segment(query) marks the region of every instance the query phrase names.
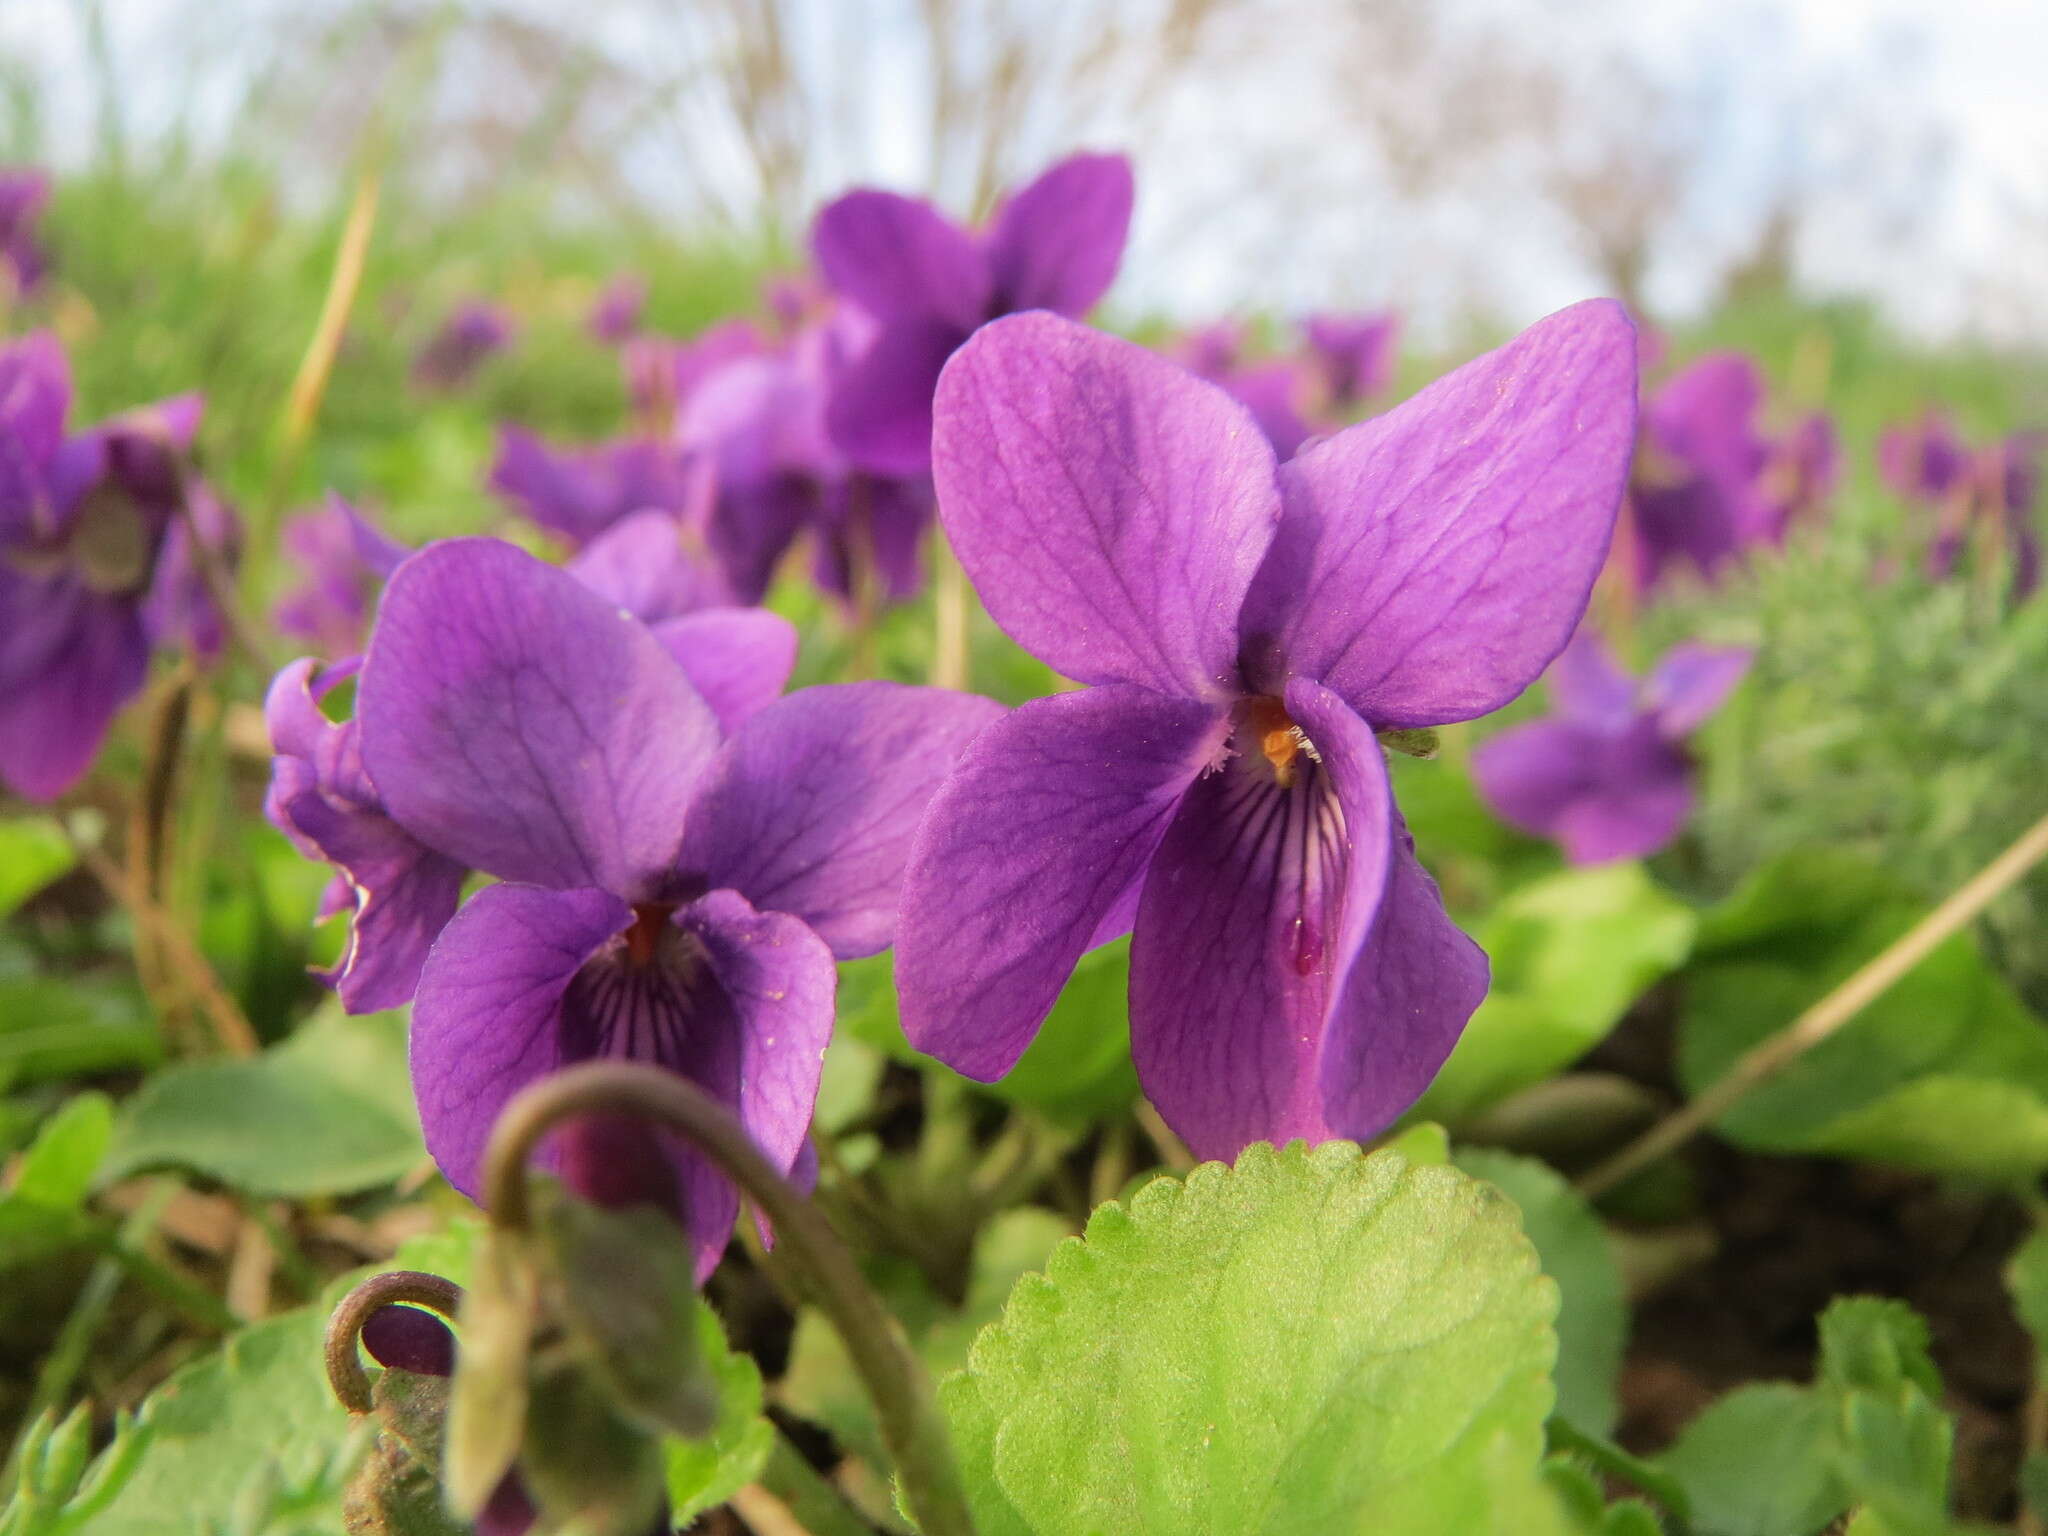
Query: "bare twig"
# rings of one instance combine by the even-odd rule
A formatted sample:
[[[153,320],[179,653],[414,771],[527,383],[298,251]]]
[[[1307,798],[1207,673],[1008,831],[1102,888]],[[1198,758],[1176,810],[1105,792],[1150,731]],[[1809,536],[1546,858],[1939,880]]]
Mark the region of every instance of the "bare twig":
[[[1605,1193],[1645,1166],[1682,1145],[1749,1094],[1821,1044],[1967,924],[2048,855],[2048,816],[2041,818],[2005,850],[1907,932],[1781,1030],[1742,1055],[1722,1078],[1578,1181],[1581,1192],[1592,1198]]]

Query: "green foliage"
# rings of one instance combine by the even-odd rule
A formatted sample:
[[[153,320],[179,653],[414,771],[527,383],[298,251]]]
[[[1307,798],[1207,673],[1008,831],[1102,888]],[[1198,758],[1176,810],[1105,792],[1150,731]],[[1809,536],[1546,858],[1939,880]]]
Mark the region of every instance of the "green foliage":
[[[91,1458],[93,1428],[89,1409],[82,1403],[59,1423],[48,1411],[30,1428],[19,1449],[17,1483],[10,1501],[0,1509],[0,1536],[79,1536],[101,1528],[95,1522],[128,1482],[150,1440],[152,1432],[128,1415],[118,1415],[109,1444],[97,1459]]]
[[[42,816],[0,820],[0,919],[13,914],[24,902],[72,867],[74,860],[71,844],[57,823]]]
[[[1586,1201],[1558,1173],[1540,1161],[1491,1150],[1466,1148],[1455,1154],[1456,1167],[1503,1190],[1520,1209],[1523,1228],[1537,1250],[1544,1272],[1557,1282],[1562,1297],[1556,1321],[1558,1355],[1554,1373],[1557,1392],[1556,1411],[1578,1429],[1602,1436],[1611,1430],[1617,1415],[1616,1383],[1628,1329],[1628,1312],[1621,1273],[1605,1229]]]
[[[21,1087],[88,1074],[154,1066],[164,1056],[161,1032],[147,1016],[133,980],[100,972],[64,976],[23,946],[0,934],[0,1087]]]
[[[148,1399],[138,1417],[149,1443],[110,1503],[91,1525],[92,1536],[188,1536],[193,1531],[226,1526],[249,1506],[295,1510],[305,1516],[337,1513],[341,1486],[368,1442],[332,1399],[323,1376],[321,1348],[325,1311],[311,1306],[253,1326],[228,1341],[220,1351],[180,1370]]]
[[[1230,1169],[1213,1163],[1097,1210],[1083,1239],[1057,1248],[1044,1276],[1027,1276],[941,1395],[978,1519],[988,1536],[1148,1529],[1232,1533],[1484,1529],[1498,1476],[1526,1475],[1539,1459],[1557,1298],[1501,1195],[1451,1168],[1417,1168],[1386,1151],[1367,1158],[1343,1142],[1309,1150],[1296,1143],[1281,1151],[1255,1144]]]
[[[110,1159],[109,1178],[157,1165],[183,1167],[255,1196],[302,1196],[347,1193],[386,1184],[425,1159],[406,1071],[404,1021],[398,1014],[348,1018],[330,1009],[285,1042],[248,1061],[220,1059],[177,1065],[154,1076],[126,1105]]]
[[[730,1498],[739,1488],[759,1477],[775,1442],[776,1428],[762,1413],[763,1389],[759,1371],[751,1357],[731,1350],[717,1316],[700,1303],[692,1308],[697,1328],[699,1357],[716,1393],[717,1413],[707,1435],[695,1439],[669,1438],[665,1447],[667,1491],[672,1512],[679,1526]]]
[[[1964,934],[1946,942],[1838,1032],[1731,1108],[1716,1128],[1741,1145],[1773,1152],[1833,1153],[1989,1180],[2019,1180],[2048,1169],[2048,1033]],[[1914,924],[1924,907],[1885,873],[1853,854],[1812,848],[1771,862],[1705,918],[1687,984],[1679,1054],[1680,1077],[1694,1094],[1721,1076],[1744,1051],[1775,1032]]]
[[[993,1084],[974,1084],[977,1089],[1037,1112],[1054,1123],[1076,1129],[1128,1107],[1137,1098],[1137,1082],[1130,1058],[1127,1004],[1129,968],[1127,939],[1120,939],[1084,954],[1034,1041],[1009,1074]],[[905,1041],[898,1015],[890,955],[841,965],[840,1027],[893,1059],[926,1066],[935,1065]]]
[[[83,1239],[93,1226],[83,1204],[111,1141],[113,1118],[112,1104],[104,1095],[87,1092],[71,1098],[42,1127],[20,1161],[11,1187],[0,1198],[0,1271],[36,1261]]]
[[[965,1297],[957,1308],[946,1305],[909,1264],[877,1262],[870,1266],[870,1277],[903,1327],[927,1371],[937,1378],[966,1365],[975,1335],[997,1319],[1014,1284],[1024,1274],[1043,1267],[1051,1250],[1072,1232],[1066,1221],[1043,1208],[1021,1207],[998,1213],[977,1234]],[[821,1313],[809,1307],[799,1312],[785,1372],[777,1387],[780,1402],[830,1430],[841,1444],[885,1470],[888,1462],[872,1405],[859,1381],[844,1343]]]
[[[1458,1125],[1488,1106],[1570,1064],[1607,1035],[1649,984],[1685,962],[1696,923],[1691,909],[1659,888],[1637,863],[1619,863],[1552,873],[1512,892],[1472,929],[1494,967],[1492,988],[1413,1115]]]
[[[1895,1536],[1939,1536],[1951,1529],[1945,1507],[1953,1428],[1939,1407],[1940,1383],[1927,1351],[1926,1324],[1901,1302],[1853,1296],[1835,1301],[1820,1318],[1820,1365],[1812,1388],[1773,1383],[1741,1387],[1703,1411],[1661,1461],[1685,1489],[1699,1536],[1776,1536],[1819,1529],[1846,1510],[1858,1509],[1858,1529]]]

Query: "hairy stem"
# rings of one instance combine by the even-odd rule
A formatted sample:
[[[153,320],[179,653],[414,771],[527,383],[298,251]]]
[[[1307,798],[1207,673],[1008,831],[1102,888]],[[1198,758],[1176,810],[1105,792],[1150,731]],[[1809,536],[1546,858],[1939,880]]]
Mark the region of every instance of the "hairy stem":
[[[1647,1165],[1676,1149],[1752,1092],[1821,1044],[1966,925],[2048,855],[2048,816],[2042,818],[1909,930],[1791,1022],[1741,1056],[1723,1076],[1695,1098],[1580,1179],[1579,1190],[1589,1197],[1601,1196]]]
[[[680,1074],[627,1061],[593,1061],[568,1068],[525,1089],[510,1102],[495,1124],[485,1156],[484,1201],[494,1223],[507,1230],[526,1230],[531,1220],[526,1162],[543,1135],[566,1118],[600,1112],[638,1114],[683,1136],[733,1180],[773,1225],[779,1251],[840,1334],[871,1397],[912,1513],[926,1536],[972,1536],[973,1526],[929,1379],[894,1322],[866,1284],[852,1256],[815,1207],[763,1156],[737,1118]]]

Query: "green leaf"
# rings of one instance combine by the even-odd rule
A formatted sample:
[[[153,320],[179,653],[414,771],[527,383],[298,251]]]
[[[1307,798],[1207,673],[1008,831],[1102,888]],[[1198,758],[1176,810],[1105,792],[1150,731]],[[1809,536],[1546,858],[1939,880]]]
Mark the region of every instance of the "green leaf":
[[[667,1486],[675,1525],[683,1528],[697,1515],[729,1499],[735,1491],[758,1477],[773,1447],[776,1429],[762,1413],[763,1391],[758,1368],[749,1356],[731,1350],[715,1313],[700,1304],[695,1309],[702,1366],[716,1385],[719,1416],[707,1437],[697,1440],[669,1439],[666,1445]]]
[[[189,1169],[254,1195],[292,1197],[350,1193],[386,1184],[425,1158],[407,1076],[404,1019],[394,1014],[349,1018],[331,1011],[317,1017],[290,1039],[253,1059],[204,1061],[176,1066],[156,1075],[128,1102],[110,1159],[110,1179],[153,1166],[173,1165]]]
[[[933,1294],[914,1266],[869,1261],[870,1278],[926,1367],[935,1378],[966,1365],[975,1335],[999,1317],[1014,1283],[1026,1273],[1043,1267],[1051,1251],[1073,1232],[1066,1219],[1040,1207],[1019,1207],[997,1213],[976,1235],[965,1298],[956,1310]],[[800,1310],[785,1372],[777,1385],[780,1402],[828,1429],[841,1444],[884,1470],[888,1465],[874,1410],[839,1334],[816,1308]]]
[[[34,954],[0,936],[0,1084],[75,1078],[82,1075],[156,1065],[163,1057],[162,1037],[131,980],[100,975],[52,975]]]
[[[1893,1299],[1867,1296],[1849,1296],[1834,1300],[1819,1318],[1820,1360],[1819,1385],[1841,1392],[1871,1392],[1894,1398],[1908,1383],[1931,1399],[1939,1400],[1943,1387],[1930,1353],[1930,1336],[1927,1324],[1908,1304]]]
[[[1676,969],[1688,957],[1697,921],[1691,909],[1658,887],[1637,863],[1621,863],[1555,873],[1514,891],[1474,932],[1493,962],[1493,987],[1413,1115],[1456,1123],[1569,1065],[1607,1035],[1650,983]]]
[[[106,1096],[88,1091],[75,1096],[46,1121],[22,1157],[13,1187],[0,1197],[0,1271],[46,1258],[86,1238],[92,1225],[82,1208],[111,1137],[112,1107]]]
[[[271,1479],[298,1486],[318,1481],[351,1450],[352,1424],[330,1395],[322,1367],[323,1308],[311,1307],[285,1314],[235,1335],[217,1352],[180,1370],[146,1400],[139,1419],[149,1438],[139,1464],[107,1508],[91,1523],[92,1536],[188,1536],[196,1530],[229,1529],[238,1502],[252,1483]]]
[[[1771,1536],[1817,1529],[1851,1507],[1861,1507],[1852,1529],[1898,1536],[1939,1536],[1950,1529],[1945,1511],[1953,1432],[1938,1405],[1941,1385],[1929,1355],[1927,1325],[1908,1306],[1888,1298],[1848,1297],[1834,1301],[1819,1320],[1820,1361],[1813,1389],[1774,1384],[1743,1387],[1705,1410],[1660,1462],[1684,1486],[1701,1536]]]
[[[1130,1057],[1127,1000],[1129,980],[1128,939],[1119,939],[1083,955],[1033,1042],[1009,1074],[993,1084],[973,1083],[976,1090],[1037,1111],[1060,1126],[1077,1129],[1127,1108],[1137,1098],[1138,1086]],[[937,1064],[911,1047],[902,1032],[888,954],[840,966],[839,1024],[842,1030],[894,1060],[929,1068]]]
[[[1782,1073],[1757,1087],[1716,1123],[1720,1132],[1755,1150],[1856,1156],[1951,1175],[2004,1182],[2048,1171],[2048,1032],[1979,954],[1966,934],[1944,943],[1860,1014]],[[1765,868],[1705,922],[1681,1022],[1678,1067],[1687,1090],[1696,1094],[1727,1071],[1743,1052],[1777,1031],[1918,920],[1923,905],[1856,860],[1814,852],[1812,869],[1785,860]]]
[[[2005,1280],[2018,1317],[2034,1340],[2037,1356],[2048,1357],[2048,1227],[2036,1227],[2007,1263]]]
[[[1791,1533],[1819,1531],[1844,1507],[1828,1463],[1830,1431],[1827,1402],[1807,1389],[1787,1384],[1769,1383],[1742,1387],[1713,1403],[1689,1424],[1660,1462],[1684,1486],[1700,1536],[1787,1536]]]
[[[69,870],[75,861],[71,843],[56,822],[46,817],[30,817],[0,821],[0,919],[10,915],[31,897]]]
[[[2048,1452],[2035,1451],[2029,1454],[2022,1466],[2019,1481],[2024,1505],[2037,1516],[2048,1515]]]
[[[1558,1357],[1555,1369],[1557,1412],[1581,1430],[1605,1436],[1618,1414],[1616,1385],[1630,1322],[1621,1272],[1604,1226],[1584,1199],[1558,1173],[1540,1161],[1487,1149],[1458,1150],[1453,1161],[1466,1173],[1500,1187],[1520,1208],[1524,1231],[1536,1246],[1544,1271],[1559,1284],[1561,1302],[1557,1318]]]
[[[111,1140],[113,1121],[112,1103],[103,1093],[83,1092],[68,1100],[42,1127],[22,1160],[9,1197],[61,1209],[77,1209],[85,1200]]]
[[[1231,1169],[1214,1163],[1096,1210],[1084,1239],[1061,1244],[1042,1275],[1019,1280],[1002,1318],[976,1340],[968,1368],[945,1381],[940,1392],[983,1532],[1066,1535],[1139,1529],[1252,1536],[1256,1533],[1487,1528],[1501,1473],[1532,1489],[1552,1395],[1547,1378],[1557,1300],[1505,1197],[1451,1168],[1414,1168],[1396,1153],[1294,1143],[1282,1151],[1254,1144]]]

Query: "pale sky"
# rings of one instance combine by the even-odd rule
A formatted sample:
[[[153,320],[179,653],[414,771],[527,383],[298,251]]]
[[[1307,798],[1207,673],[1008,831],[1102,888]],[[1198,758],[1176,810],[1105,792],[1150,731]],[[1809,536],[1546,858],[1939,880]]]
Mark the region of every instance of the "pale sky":
[[[1907,325],[1936,334],[1974,326],[2048,345],[2048,0],[1638,0],[1599,35],[1700,100],[1712,147],[1689,203],[1685,240],[1652,271],[1651,295],[1673,314],[1704,303],[1711,253],[1739,240],[1769,180],[1789,163],[1825,165],[1827,185],[1849,203],[1860,178],[1884,173],[1893,145],[1831,142],[1744,108],[1759,93],[1825,95],[1831,81],[1877,99],[1879,115],[1933,122],[1947,144],[1928,201],[1885,232],[1829,211],[1801,251],[1803,274],[1816,288],[1873,292]],[[1155,144],[1138,143],[1141,209],[1132,257],[1115,297],[1123,307],[1194,318],[1248,305],[1287,313],[1327,305],[1402,302],[1424,314],[1475,295],[1514,323],[1583,295],[1593,280],[1564,235],[1509,186],[1433,209],[1426,232],[1376,198],[1326,94],[1303,83],[1317,40],[1307,27],[1193,85]],[[263,68],[259,42],[297,12],[295,0],[102,0],[129,135],[143,139],[182,117],[204,136],[224,132],[253,72]],[[0,58],[21,60],[31,73],[53,156],[61,165],[90,152],[100,96],[80,0],[0,0]],[[847,168],[868,180],[913,176],[918,102],[897,100],[898,130],[883,120],[866,151],[878,163]],[[1539,47],[1562,48],[1547,0],[1477,0]],[[838,26],[863,0],[818,0]],[[900,14],[900,0],[871,0],[877,16]]]

